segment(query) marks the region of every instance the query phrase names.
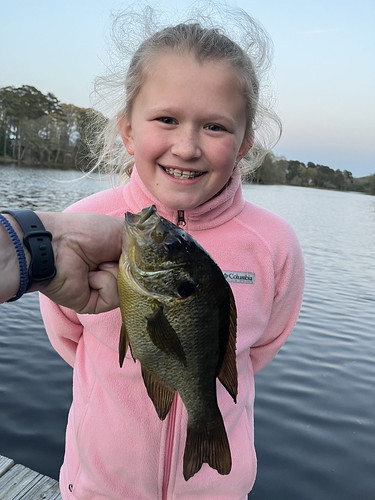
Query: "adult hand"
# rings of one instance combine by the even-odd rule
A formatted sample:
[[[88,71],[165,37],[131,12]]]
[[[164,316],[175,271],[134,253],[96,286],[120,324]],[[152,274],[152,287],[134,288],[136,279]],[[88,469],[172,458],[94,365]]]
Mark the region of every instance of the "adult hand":
[[[49,284],[40,286],[40,291],[56,303],[75,310],[79,313],[100,313],[108,311],[119,306],[117,283],[118,262],[121,252],[121,235],[124,222],[122,218],[92,213],[53,213],[45,212],[37,214],[41,219],[46,229],[52,233],[53,237],[52,242],[55,258],[56,276]]]
[[[117,286],[118,260],[121,253],[121,237],[124,219],[95,213],[71,213],[37,212],[46,229],[52,233],[52,244],[55,258],[56,276],[48,283],[41,282],[29,291],[39,290],[55,302],[81,313],[97,313],[106,312],[119,306]],[[0,273],[1,277],[0,292],[0,301],[6,300],[15,295],[19,285],[19,273],[18,260],[12,242],[0,224],[0,240],[1,244],[0,261]],[[7,213],[6,217],[13,227],[22,241],[23,233],[15,219]],[[30,257],[28,251],[24,248],[26,258],[29,265]]]

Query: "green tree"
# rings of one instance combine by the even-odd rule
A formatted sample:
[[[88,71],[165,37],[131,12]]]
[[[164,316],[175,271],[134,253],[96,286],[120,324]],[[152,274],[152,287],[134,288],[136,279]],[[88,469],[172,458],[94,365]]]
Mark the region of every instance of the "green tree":
[[[335,171],[329,167],[328,166],[320,165],[319,164],[316,166],[317,170],[317,185],[318,187],[327,188],[334,188],[335,186]]]
[[[286,180],[285,170],[283,166],[282,162],[277,161],[273,153],[268,153],[265,158],[262,164],[257,173],[258,178],[260,183],[267,184],[284,184]]]
[[[0,113],[3,142],[3,156],[10,152],[13,159],[20,161],[23,157],[28,146],[25,141],[29,135],[30,128],[36,128],[30,126],[29,120],[37,120],[44,116],[62,117],[62,112],[61,105],[55,96],[51,93],[45,95],[34,87],[27,85],[19,87],[8,86],[0,89]],[[44,128],[40,133],[48,136],[50,132],[48,128],[51,123],[40,121]],[[25,126],[25,131],[21,130]]]
[[[286,174],[286,180],[288,184],[295,185],[300,185],[302,176],[303,170],[306,166],[304,164],[297,160],[292,160],[288,162],[288,164]]]

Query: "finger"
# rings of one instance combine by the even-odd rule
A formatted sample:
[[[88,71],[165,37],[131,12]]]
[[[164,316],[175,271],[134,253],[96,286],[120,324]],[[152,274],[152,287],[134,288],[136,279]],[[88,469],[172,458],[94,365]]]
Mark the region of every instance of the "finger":
[[[99,270],[110,272],[117,280],[118,271],[119,267],[119,263],[117,262],[104,262],[106,263],[102,263],[98,266]]]
[[[89,283],[91,290],[91,297],[89,301],[89,309],[91,309],[85,313],[99,313],[106,312],[119,307],[119,301],[117,283],[117,271],[116,273],[113,267],[108,270],[100,270],[89,273]]]

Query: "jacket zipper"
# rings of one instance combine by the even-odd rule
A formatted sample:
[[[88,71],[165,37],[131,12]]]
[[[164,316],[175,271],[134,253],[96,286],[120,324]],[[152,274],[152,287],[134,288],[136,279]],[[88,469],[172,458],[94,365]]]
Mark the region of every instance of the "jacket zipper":
[[[162,500],[167,500],[168,489],[170,477],[171,469],[172,454],[173,450],[174,442],[176,419],[177,401],[178,397],[176,393],[169,412],[168,427],[167,432],[165,453],[164,468],[163,478],[162,493]]]
[[[177,225],[181,227],[182,227],[186,226],[186,222],[184,212],[184,210],[178,210],[177,213]]]

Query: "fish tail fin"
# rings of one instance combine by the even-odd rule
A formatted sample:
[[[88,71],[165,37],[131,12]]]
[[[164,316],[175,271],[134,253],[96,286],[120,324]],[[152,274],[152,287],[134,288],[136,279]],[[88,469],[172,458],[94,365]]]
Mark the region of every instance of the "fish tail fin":
[[[186,481],[199,471],[203,463],[207,463],[219,473],[223,475],[229,474],[232,463],[229,443],[223,421],[221,415],[210,425],[198,428],[187,427],[187,435],[183,465],[183,473]]]

